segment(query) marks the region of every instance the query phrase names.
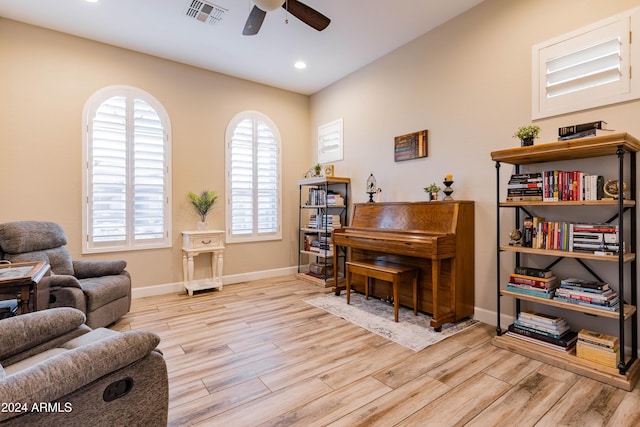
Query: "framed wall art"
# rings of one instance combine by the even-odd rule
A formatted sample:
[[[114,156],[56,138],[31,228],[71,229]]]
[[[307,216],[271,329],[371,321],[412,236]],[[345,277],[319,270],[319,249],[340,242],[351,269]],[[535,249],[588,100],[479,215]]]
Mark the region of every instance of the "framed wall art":
[[[394,137],[394,159],[396,162],[414,159],[418,158],[427,157],[427,153],[428,131],[425,130]]]
[[[343,118],[331,122],[318,127],[318,163],[322,164],[342,160],[343,158]]]

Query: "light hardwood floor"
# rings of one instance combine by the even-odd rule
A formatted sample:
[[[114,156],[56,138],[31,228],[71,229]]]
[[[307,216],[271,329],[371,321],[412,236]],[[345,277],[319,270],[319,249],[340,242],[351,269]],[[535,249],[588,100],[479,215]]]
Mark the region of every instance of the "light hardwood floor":
[[[198,293],[192,297],[175,294],[135,299],[130,313],[112,327],[117,330],[148,329],[159,334],[169,373],[169,426],[358,426],[581,426],[640,426],[640,388],[627,392],[495,347],[490,343],[496,329],[488,325],[476,326],[418,352],[412,351],[310,305],[303,300],[329,291],[291,276],[224,286],[224,290]]]

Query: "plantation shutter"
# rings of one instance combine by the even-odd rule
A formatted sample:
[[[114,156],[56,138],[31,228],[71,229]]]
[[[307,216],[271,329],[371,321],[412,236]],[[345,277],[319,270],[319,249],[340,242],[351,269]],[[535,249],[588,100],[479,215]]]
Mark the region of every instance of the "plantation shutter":
[[[533,104],[532,117],[536,119],[624,101],[640,97],[640,90],[637,84],[632,86],[631,71],[633,62],[637,61],[631,51],[640,52],[632,43],[632,27],[638,25],[638,9],[599,22],[571,33],[537,45],[533,47]]]
[[[87,161],[87,200],[86,219],[87,237],[84,249],[90,252],[106,248],[116,250],[168,245],[169,210],[168,139],[163,121],[157,110],[146,101],[120,89],[120,94],[108,98],[98,104],[88,126]]]
[[[279,159],[279,139],[271,126],[256,113],[244,114],[237,122],[230,124],[231,137],[228,143],[228,153],[227,157],[228,177],[227,190],[229,195],[227,208],[229,221],[227,242],[280,238],[280,202]]]

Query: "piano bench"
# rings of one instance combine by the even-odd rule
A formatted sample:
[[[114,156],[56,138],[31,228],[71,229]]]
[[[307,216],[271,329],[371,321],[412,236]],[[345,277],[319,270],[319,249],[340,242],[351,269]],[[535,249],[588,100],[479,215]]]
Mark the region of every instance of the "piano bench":
[[[394,306],[394,320],[398,323],[399,299],[399,286],[402,281],[409,278],[412,280],[413,302],[413,306],[414,314],[417,315],[418,283],[418,268],[407,266],[376,259],[366,260],[350,261],[346,262],[346,292],[347,304],[350,304],[350,295],[352,274],[357,274],[365,276],[365,296],[368,300],[370,281],[372,278],[390,282],[392,283]]]

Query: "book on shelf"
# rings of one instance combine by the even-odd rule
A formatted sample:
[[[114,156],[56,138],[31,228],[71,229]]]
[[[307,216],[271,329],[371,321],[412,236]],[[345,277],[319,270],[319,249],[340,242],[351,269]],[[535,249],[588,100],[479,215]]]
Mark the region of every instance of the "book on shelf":
[[[558,128],[558,137],[564,137],[577,134],[581,132],[588,131],[594,129],[607,129],[607,122],[603,121],[593,121],[584,123],[566,126]]]
[[[554,276],[547,278],[543,278],[532,276],[522,275],[514,273],[510,274],[509,283],[515,285],[527,285],[531,287],[539,288],[544,289],[552,289],[558,286],[556,277]]]
[[[576,343],[576,356],[580,358],[604,365],[616,369],[620,361],[620,355],[619,351],[611,352],[598,349],[582,342],[578,339]]]
[[[538,312],[531,310],[524,310],[520,312],[518,317],[521,319],[528,319],[532,321],[547,325],[552,326],[565,323],[564,318],[557,316],[544,313]]]
[[[606,334],[599,332],[586,329],[581,329],[578,334],[579,338],[584,342],[596,345],[601,345],[610,349],[610,350],[614,350],[618,348],[618,344],[619,342],[618,337]]]
[[[569,330],[560,337],[556,338],[534,331],[525,329],[514,323],[514,324],[509,325],[508,330],[513,333],[521,336],[525,336],[536,340],[555,345],[564,349],[571,349],[576,344],[578,337],[577,333]]]
[[[533,217],[529,216],[524,218],[522,230],[522,243],[521,243],[523,247],[532,247],[533,237]]]
[[[580,138],[584,138],[598,136],[609,135],[615,132],[614,130],[606,129],[598,129],[594,128],[580,132],[558,138],[559,141],[571,140]]]
[[[524,285],[520,286],[511,284],[507,284],[506,289],[508,291],[525,295],[533,296],[546,299],[552,299],[554,294],[552,290],[548,291],[542,289],[536,288],[526,288]]]
[[[563,296],[556,295],[554,298],[555,301],[563,302],[571,304],[574,304],[586,307],[614,312],[619,311],[619,301],[614,305],[606,305],[594,303],[579,299],[568,298]]]
[[[619,299],[617,293],[610,289],[602,293],[584,292],[566,288],[565,287],[561,287],[557,289],[554,295],[570,299],[579,300],[601,305],[608,306],[614,305],[619,303]]]
[[[576,345],[566,347],[558,345],[553,344],[548,342],[524,335],[519,334],[511,331],[506,331],[505,335],[509,336],[538,345],[551,349],[564,352],[570,352]]]
[[[562,287],[570,289],[580,290],[586,292],[600,292],[605,291],[610,289],[609,284],[604,282],[575,278],[566,278],[562,279],[560,283]]]
[[[537,322],[526,318],[518,317],[514,324],[521,329],[545,335],[552,338],[560,338],[566,334],[569,330],[569,326],[566,322],[556,325],[552,326],[543,324]]]
[[[517,274],[542,278],[549,278],[554,275],[552,270],[525,266],[518,266],[514,268],[514,273]]]

